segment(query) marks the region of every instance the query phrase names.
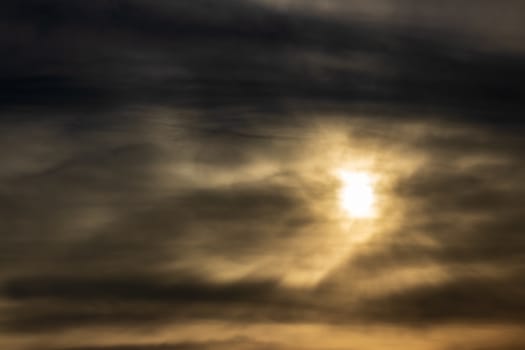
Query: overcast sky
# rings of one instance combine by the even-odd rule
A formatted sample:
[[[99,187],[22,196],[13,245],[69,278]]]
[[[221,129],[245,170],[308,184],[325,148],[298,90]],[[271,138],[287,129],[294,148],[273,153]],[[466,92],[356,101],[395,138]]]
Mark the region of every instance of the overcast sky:
[[[523,1],[309,0],[16,0],[0,2],[0,348],[8,350],[402,350],[515,350],[525,348],[525,166],[524,157],[525,69],[525,10]],[[340,171],[367,177],[374,197],[374,216],[354,217],[345,208],[345,183]]]

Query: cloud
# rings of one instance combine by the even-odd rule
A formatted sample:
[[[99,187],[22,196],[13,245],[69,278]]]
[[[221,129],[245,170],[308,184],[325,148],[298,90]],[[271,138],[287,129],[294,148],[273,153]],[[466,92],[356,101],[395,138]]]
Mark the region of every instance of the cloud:
[[[305,9],[242,1],[111,1],[77,2],[28,0],[0,5],[0,17],[9,34],[0,34],[0,44],[9,54],[1,59],[0,107],[4,111],[0,126],[0,290],[1,326],[7,335],[32,339],[61,332],[97,332],[219,322],[260,327],[267,323],[296,327],[308,324],[326,328],[389,325],[411,332],[457,324],[475,327],[523,324],[523,204],[525,168],[522,161],[523,57],[519,50],[502,50],[491,42],[481,42],[419,25],[426,17],[450,29],[448,9],[431,14],[434,4],[413,9],[426,15],[402,27],[390,20],[327,15]],[[340,185],[333,171],[347,167],[377,175],[378,220],[360,222],[344,216],[337,201]],[[217,343],[192,334],[188,339],[159,347],[168,349],[279,348],[278,344],[240,338]],[[76,340],[59,348],[89,349],[90,339]],[[486,11],[479,8],[467,28],[485,21]],[[142,349],[130,342],[99,349]],[[380,11],[363,4],[360,12]]]
[[[141,105],[162,105],[196,108],[212,118],[227,119],[232,109],[242,108],[270,115],[291,107],[306,110],[351,110],[370,113],[415,114],[429,111],[479,120],[516,123],[519,119],[523,91],[518,77],[524,72],[520,53],[492,53],[449,40],[448,36],[435,38],[418,36],[412,31],[392,27],[386,24],[336,21],[302,13],[285,13],[253,3],[222,1],[215,11],[205,11],[209,3],[205,1],[177,3],[158,2],[155,6],[141,1],[108,2],[100,1],[90,5],[71,4],[61,1],[46,2],[34,1],[4,5],[6,14],[11,14],[6,25],[22,39],[8,44],[16,47],[16,54],[5,57],[6,78],[3,82],[2,104],[5,109],[23,105],[58,111],[94,111]],[[91,114],[80,119],[94,118]]]
[[[218,349],[236,349],[259,350],[288,350],[297,349],[297,348],[279,344],[260,341],[241,336],[219,341],[197,342],[183,342],[175,344],[167,344],[127,345],[87,347],[63,348],[59,350],[147,350],[195,350]]]
[[[378,170],[391,177],[382,190],[385,201],[398,211],[389,221],[386,216],[367,241],[357,243],[346,240],[358,226],[347,231],[329,204],[337,189],[326,172],[312,177],[300,174],[308,167],[324,166],[332,150],[350,146],[350,139],[317,150],[303,156],[303,148],[317,149],[316,137],[247,139],[247,154],[259,155],[232,161],[228,151],[237,145],[213,134],[194,134],[183,143],[189,155],[198,144],[223,146],[213,164],[203,159],[163,153],[174,145],[164,129],[152,139],[147,133],[110,133],[102,137],[98,131],[90,137],[95,153],[72,149],[73,158],[34,174],[8,180],[25,185],[4,191],[13,202],[9,216],[13,234],[4,236],[4,249],[13,252],[4,265],[3,296],[12,307],[3,322],[5,328],[19,333],[99,326],[159,325],[185,321],[228,320],[234,322],[282,322],[294,324],[308,322],[341,325],[389,323],[408,326],[437,325],[450,322],[470,323],[523,322],[520,304],[522,287],[520,261],[522,248],[520,206],[522,168],[515,147],[520,141],[511,137],[502,140],[479,126],[445,126],[398,124],[402,142],[386,137],[384,132],[360,133],[364,130],[383,130],[378,121],[364,121],[362,125],[349,126],[344,135],[360,135],[363,145],[390,143],[393,159],[380,161]],[[276,150],[280,150],[268,176],[259,177],[256,171],[233,177],[240,169],[260,167],[260,163]],[[190,174],[173,173],[175,186],[160,180],[168,161],[174,169],[190,167]],[[208,166],[209,174],[231,174],[219,182],[200,180],[198,163]],[[32,225],[19,223],[29,208],[37,206],[41,215],[32,214]],[[415,158],[403,166],[398,162],[406,151]],[[30,203],[37,193],[51,202]],[[21,232],[31,244],[23,246],[18,242]],[[227,154],[225,171],[219,154]],[[340,127],[326,132],[335,138]],[[156,142],[143,143],[146,138]]]

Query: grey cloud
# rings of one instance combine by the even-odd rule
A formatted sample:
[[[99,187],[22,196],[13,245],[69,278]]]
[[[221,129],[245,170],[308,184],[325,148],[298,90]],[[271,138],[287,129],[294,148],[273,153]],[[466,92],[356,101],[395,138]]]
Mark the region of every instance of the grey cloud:
[[[500,140],[498,135],[475,137],[483,128],[469,126],[459,133],[452,127],[433,128],[427,125],[421,135],[406,139],[401,144],[410,149],[412,141],[426,157],[420,166],[395,184],[393,196],[403,204],[403,218],[396,227],[371,239],[314,288],[289,288],[281,284],[278,266],[285,272],[309,261],[311,252],[322,249],[322,242],[329,238],[331,228],[313,209],[310,197],[304,197],[303,188],[312,185],[293,172],[250,182],[200,188],[184,185],[189,179],[177,178],[180,187],[165,190],[162,183],[151,184],[158,174],[158,164],[168,160],[184,167],[184,158],[166,158],[159,139],[153,144],[138,142],[146,137],[129,141],[140,134],[130,133],[119,140],[95,137],[94,152],[84,152],[49,169],[8,180],[25,185],[5,192],[5,227],[3,295],[12,305],[10,316],[3,322],[6,329],[26,332],[74,328],[93,325],[160,324],[185,320],[225,319],[235,321],[324,322],[330,324],[346,324],[383,322],[411,325],[429,325],[450,322],[523,322],[519,304],[524,284],[518,277],[521,270],[523,220],[520,215],[521,173],[517,139]],[[378,277],[377,288],[381,288],[381,276],[421,267],[438,267],[447,279],[413,284],[399,281],[398,288],[371,295],[361,286]],[[79,226],[63,227],[75,205],[81,206],[74,222],[87,215],[84,206],[105,204],[111,218],[82,236]],[[205,133],[192,135],[193,144],[218,145],[227,153],[237,143]],[[255,268],[221,282],[212,280],[225,260],[230,267],[254,264]],[[245,146],[262,154],[271,150],[272,138],[248,140]],[[85,306],[103,304],[109,301],[119,301],[121,306],[110,309]],[[227,154],[225,163],[234,166],[251,161],[242,157],[232,162]],[[221,166],[219,151],[218,163],[212,166],[206,159],[196,160],[210,165],[210,173]],[[316,238],[304,232],[312,227],[324,234]],[[21,218],[31,209],[32,222],[26,224]],[[41,203],[30,201],[38,194],[48,200]],[[297,140],[287,141],[285,148],[298,146]],[[302,240],[311,241],[305,248],[299,244]],[[484,150],[500,143],[487,154]],[[369,137],[385,137],[380,132]]]
[[[4,320],[2,327],[13,332],[31,333],[36,332],[75,329],[80,327],[107,326],[133,326],[174,324],[197,320],[226,320],[249,323],[258,322],[301,322],[305,319],[313,319],[322,315],[313,301],[298,290],[287,290],[282,288],[274,281],[248,280],[229,283],[213,283],[191,279],[181,279],[172,283],[162,282],[149,276],[141,277],[135,275],[126,279],[122,276],[97,279],[86,277],[69,277],[21,278],[17,280],[8,281],[4,288],[4,295],[15,302],[11,315]]]
[[[522,198],[525,194],[522,131],[524,54],[420,26],[427,16],[448,28],[449,9],[443,8],[433,15],[434,2],[416,6],[411,16],[427,13],[407,27],[386,20],[335,18],[301,10],[277,8],[257,2],[232,1],[98,1],[86,2],[26,0],[1,4],[0,19],[10,34],[0,34],[2,51],[0,102],[3,113],[0,124],[0,277],[3,333],[28,335],[93,328],[157,326],[195,321],[219,320],[236,324],[274,322],[286,324],[437,326],[452,324],[523,324],[523,253],[525,248]],[[344,165],[364,146],[372,144],[378,171],[390,179],[379,189],[389,208],[377,222],[380,232],[349,248],[335,211],[337,180],[329,177],[333,152]],[[158,349],[276,348],[280,345],[235,341],[162,345]],[[314,275],[308,285],[294,287],[287,277]],[[474,11],[472,22],[485,22],[487,3]],[[143,349],[134,344],[107,349]]]
[[[452,322],[462,322],[471,324],[491,322],[515,322],[519,324],[523,322],[523,311],[524,281],[519,273],[500,280],[496,278],[465,278],[452,281],[439,286],[415,288],[396,295],[392,295],[382,300],[371,300],[366,305],[364,314],[373,318],[399,322],[406,322],[415,326],[426,326]]]
[[[208,2],[149,5],[140,1],[112,2],[97,2],[93,5],[70,4],[59,1],[49,3],[26,1],[25,6],[9,4],[5,12],[14,14],[8,23],[28,39],[13,43],[19,56],[6,56],[9,69],[2,88],[4,108],[33,105],[54,110],[103,110],[138,104],[192,107],[214,113],[209,118],[225,117],[218,107],[236,108],[240,106],[268,114],[285,111],[288,107],[324,110],[352,110],[369,113],[398,111],[400,115],[425,112],[430,109],[479,120],[518,122],[523,92],[518,78],[524,70],[520,53],[492,53],[466,47],[461,43],[446,43],[448,38],[418,37],[410,31],[385,25],[323,19],[310,15],[279,11],[250,3],[223,1],[219,10],[207,12]],[[363,60],[379,63],[370,70],[356,69]],[[64,41],[74,46],[63,47]]]

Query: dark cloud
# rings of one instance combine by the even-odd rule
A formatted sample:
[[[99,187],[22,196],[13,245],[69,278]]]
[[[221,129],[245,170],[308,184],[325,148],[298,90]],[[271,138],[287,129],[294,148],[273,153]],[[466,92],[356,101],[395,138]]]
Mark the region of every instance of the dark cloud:
[[[174,327],[223,321],[242,335],[246,327],[274,324],[296,327],[315,325],[336,332],[337,327],[394,326],[409,332],[460,324],[468,327],[523,326],[525,282],[522,277],[525,246],[523,141],[524,59],[520,45],[500,45],[495,38],[521,35],[523,29],[509,9],[521,8],[510,0],[499,6],[486,2],[439,5],[435,2],[329,2],[329,9],[304,1],[281,3],[274,1],[93,1],[89,2],[24,0],[0,3],[0,54],[0,160],[0,344],[9,337],[42,343],[41,348],[68,350],[215,349],[290,349],[284,345],[247,338],[230,339],[224,334],[189,336],[190,341],[166,341],[164,345],[142,339],[141,345],[116,340],[97,347],[91,338],[66,339],[68,332],[101,332],[106,330]],[[340,217],[336,169],[344,167],[366,168],[378,174],[379,218],[362,221]],[[500,31],[487,21],[495,7],[508,14],[509,25]],[[461,25],[451,8],[472,14]],[[65,345],[39,338],[53,335],[64,340]],[[13,346],[14,350],[33,350],[33,344]],[[505,344],[522,344],[520,337]]]
[[[3,108],[33,105],[54,110],[72,109],[115,108],[139,104],[181,106],[216,111],[218,107],[245,107],[257,111],[275,113],[290,107],[323,110],[353,110],[371,113],[397,111],[400,115],[426,112],[451,114],[480,120],[518,122],[522,109],[523,90],[519,78],[524,71],[520,53],[492,53],[450,41],[449,37],[437,38],[382,24],[364,24],[360,22],[324,19],[311,15],[280,11],[254,4],[227,0],[216,6],[205,1],[172,3],[160,2],[153,5],[140,1],[109,2],[101,0],[89,5],[59,1],[48,2],[28,1],[4,4],[7,27],[15,34],[7,36],[6,50],[13,52],[5,57],[2,102]],[[215,112],[212,117],[224,114]]]
[[[236,282],[231,285],[215,285],[208,283],[199,283],[195,281],[185,281],[172,285],[163,285],[155,281],[149,282],[138,277],[119,280],[113,279],[109,280],[91,281],[87,279],[64,279],[47,277],[39,279],[13,280],[8,283],[6,289],[6,295],[15,300],[37,298],[65,300],[78,300],[87,301],[100,299],[105,300],[119,299],[123,301],[129,299],[160,301],[165,300],[177,302],[184,301],[190,302],[197,301],[223,302],[230,301],[256,300],[269,295],[276,289],[276,285],[272,281]]]
[[[271,322],[281,322],[295,324],[306,321],[335,323],[346,322],[353,322],[346,311],[338,310],[336,305],[321,303],[315,300],[316,296],[302,289],[292,288],[282,288],[277,281],[247,280],[240,280],[229,283],[222,283],[179,278],[177,282],[166,282],[155,280],[150,276],[136,276],[125,277],[121,275],[96,279],[92,277],[60,277],[52,276],[21,278],[5,281],[3,295],[14,303],[9,317],[5,318],[2,327],[12,332],[35,333],[74,329],[85,327],[114,326],[138,327],[147,326],[160,326],[167,324],[181,324],[194,321],[224,321],[261,324]]]
[[[523,288],[524,282],[520,275],[513,274],[500,280],[496,278],[464,278],[439,286],[417,288],[397,295],[393,295],[385,300],[373,300],[368,304],[371,309],[370,314],[375,316],[379,319],[402,321],[418,326],[427,326],[433,324],[453,322],[468,322],[469,324],[484,323],[488,320],[495,322],[516,322],[521,324],[523,320]]]

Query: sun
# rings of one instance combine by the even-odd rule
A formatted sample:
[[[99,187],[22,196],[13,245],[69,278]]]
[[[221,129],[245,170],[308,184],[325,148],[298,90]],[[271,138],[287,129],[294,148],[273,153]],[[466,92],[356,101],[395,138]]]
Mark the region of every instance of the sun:
[[[337,174],[342,184],[339,195],[340,205],[341,207],[347,215],[353,218],[372,218],[375,214],[375,200],[376,202],[373,183],[373,178],[367,172],[357,172],[345,170],[339,170]]]

